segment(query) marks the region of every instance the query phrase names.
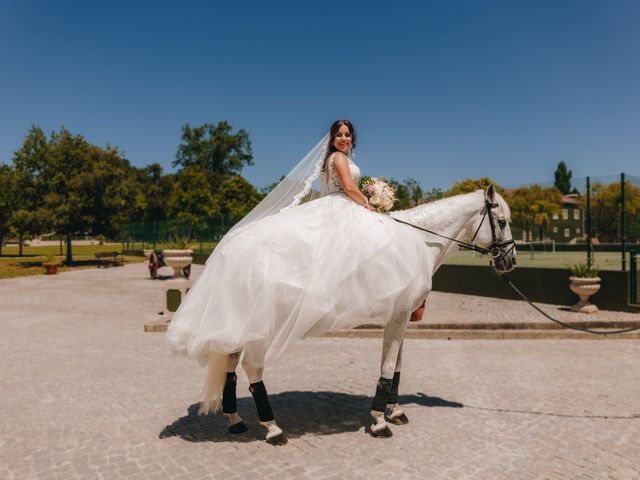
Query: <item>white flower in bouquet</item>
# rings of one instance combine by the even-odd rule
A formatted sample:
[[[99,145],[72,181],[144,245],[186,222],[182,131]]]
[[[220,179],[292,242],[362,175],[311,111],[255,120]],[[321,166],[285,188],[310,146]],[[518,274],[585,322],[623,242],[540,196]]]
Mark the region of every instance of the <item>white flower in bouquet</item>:
[[[388,212],[392,208],[395,201],[395,189],[388,184],[382,177],[365,179],[362,183],[361,192],[367,197],[370,204],[375,207],[378,212]]]

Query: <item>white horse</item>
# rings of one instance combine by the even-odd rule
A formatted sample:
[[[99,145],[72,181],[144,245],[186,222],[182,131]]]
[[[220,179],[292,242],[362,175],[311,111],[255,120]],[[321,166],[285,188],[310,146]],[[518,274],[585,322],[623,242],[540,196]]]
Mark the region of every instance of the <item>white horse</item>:
[[[431,252],[433,269],[422,273],[430,279],[443,262],[448,253],[455,249],[457,240],[469,239],[491,257],[495,269],[501,272],[511,271],[516,264],[514,244],[508,222],[510,214],[507,204],[491,185],[487,189],[453,197],[422,205],[408,210],[393,212],[392,216],[398,220],[436,232],[442,236],[425,233],[425,247]],[[266,441],[277,445],[286,443],[286,437],[275,421],[263,381],[264,361],[267,345],[254,342],[243,351],[227,355],[209,354],[207,379],[200,413],[205,414],[222,406],[223,413],[227,416],[231,433],[243,433],[248,429],[237,412],[236,391],[236,369],[244,352],[242,364],[250,383],[250,391],[255,401],[260,422],[267,430]],[[378,382],[371,412],[374,421],[371,427],[371,434],[378,437],[386,437],[392,434],[387,422],[399,425],[406,424],[408,419],[398,404],[398,391],[400,376],[403,340],[412,313],[408,311],[398,313],[384,325],[381,377]],[[431,281],[423,298],[426,298],[431,289]]]

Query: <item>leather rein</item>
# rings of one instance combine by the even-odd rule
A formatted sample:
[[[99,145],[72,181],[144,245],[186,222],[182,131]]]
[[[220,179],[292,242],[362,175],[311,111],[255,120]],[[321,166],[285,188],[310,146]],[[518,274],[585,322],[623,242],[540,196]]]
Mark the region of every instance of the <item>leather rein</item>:
[[[502,241],[498,241],[496,231],[495,218],[491,209],[499,207],[497,203],[492,203],[486,198],[483,216],[470,242],[465,242],[416,225],[393,217],[394,220],[400,223],[405,224],[414,228],[452,241],[456,243],[461,247],[470,250],[483,254],[489,255],[493,261],[501,259],[511,252],[515,247],[515,242],[513,239]],[[488,248],[483,247],[476,244],[474,242],[486,218],[488,218],[492,237],[492,242]]]

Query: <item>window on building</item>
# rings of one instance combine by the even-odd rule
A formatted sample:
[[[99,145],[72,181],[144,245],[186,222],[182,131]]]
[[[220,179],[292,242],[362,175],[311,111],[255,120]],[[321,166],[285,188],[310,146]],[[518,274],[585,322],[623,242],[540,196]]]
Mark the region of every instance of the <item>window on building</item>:
[[[580,210],[577,208],[576,207],[573,211],[573,219],[575,220],[579,220],[580,218]]]
[[[564,231],[564,237],[569,238],[570,236],[570,230],[569,228],[565,228]]]
[[[569,217],[568,210],[567,208],[563,208],[562,211],[562,219],[564,220],[568,220]]]
[[[552,214],[552,219],[554,220],[558,220],[559,218],[559,214],[556,212]]]
[[[558,233],[558,228],[559,227],[555,226],[553,228],[553,233]]]
[[[581,229],[579,228],[574,229],[577,231],[575,233],[579,235],[581,233]]]

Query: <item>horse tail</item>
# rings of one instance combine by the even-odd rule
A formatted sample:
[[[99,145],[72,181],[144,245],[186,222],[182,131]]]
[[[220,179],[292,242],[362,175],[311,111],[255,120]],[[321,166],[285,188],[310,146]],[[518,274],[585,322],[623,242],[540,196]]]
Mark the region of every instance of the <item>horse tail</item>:
[[[199,410],[199,414],[206,414],[219,411],[221,407],[223,391],[225,386],[228,361],[228,355],[215,352],[210,352],[208,356],[208,365],[207,374],[202,401]]]

